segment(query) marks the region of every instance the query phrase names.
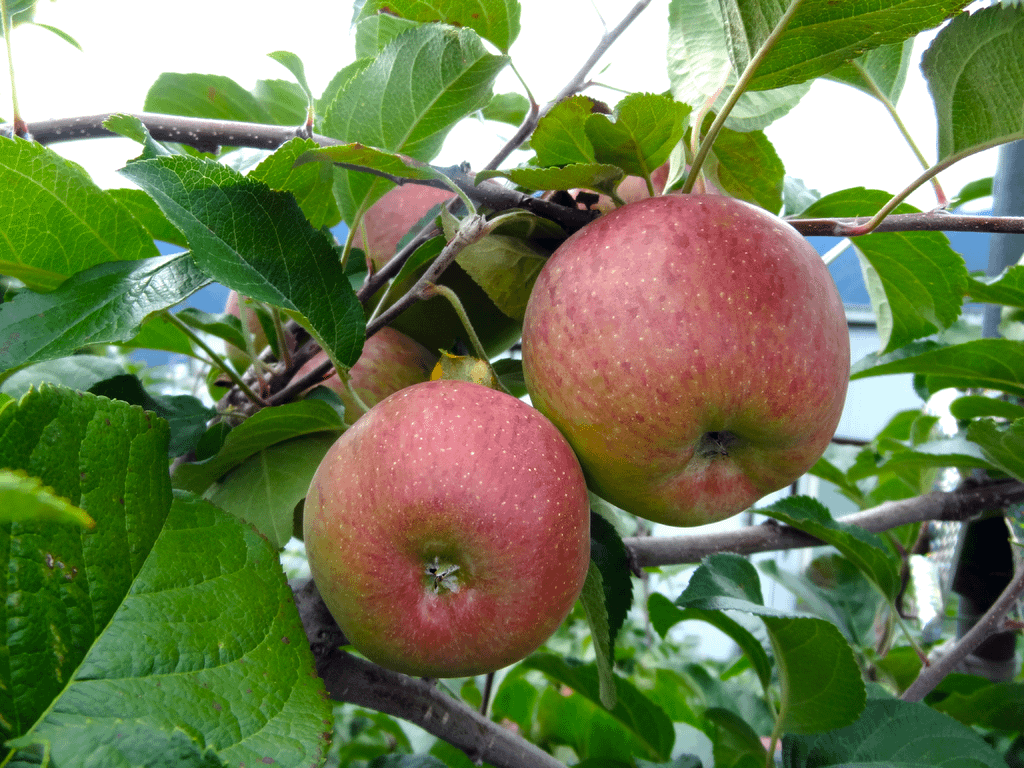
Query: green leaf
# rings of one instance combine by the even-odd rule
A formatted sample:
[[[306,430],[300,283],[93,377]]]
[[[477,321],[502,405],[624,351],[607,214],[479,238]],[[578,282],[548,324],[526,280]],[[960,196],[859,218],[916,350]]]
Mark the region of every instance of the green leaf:
[[[1024,684],[1013,682],[992,683],[977,676],[953,673],[944,679],[929,698],[929,704],[936,710],[952,717],[965,725],[977,725],[984,728],[1013,733],[1024,732]]]
[[[391,16],[421,23],[428,22],[439,22],[457,27],[471,28],[481,37],[489,41],[505,54],[520,33],[520,7],[517,0],[372,0],[364,5],[361,15],[384,12]]]
[[[193,73],[189,74],[165,72],[161,74],[147,92],[143,111],[200,118],[271,124],[272,117],[255,96],[227,76]]]
[[[613,649],[616,638],[625,621],[633,599],[633,584],[628,555],[621,537],[614,524],[602,515],[592,509],[591,514],[591,563],[600,571],[610,640],[610,645]]]
[[[781,688],[781,698],[778,708],[778,730],[788,734],[808,734],[845,727],[856,721],[866,705],[866,690],[853,651],[836,626],[825,620],[814,618],[785,618],[762,616],[773,649]]]
[[[173,480],[175,487],[199,494],[204,492],[217,480],[252,456],[269,447],[300,436],[324,432],[339,434],[343,428],[343,424],[337,412],[325,402],[310,399],[261,410],[228,433],[223,445],[215,456],[205,461],[180,465],[175,472]]]
[[[913,51],[913,39],[909,38],[903,42],[881,46],[831,71],[826,77],[854,87],[875,98],[880,94],[893,104],[897,102],[904,86]]]
[[[682,609],[671,603],[667,597],[659,593],[652,593],[648,601],[648,609],[653,628],[664,638],[672,627],[680,621],[699,620],[714,626],[735,641],[750,662],[762,685],[766,690],[770,683],[772,674],[772,664],[760,642],[743,626],[720,611],[691,608]]]
[[[1005,339],[980,339],[955,345],[941,345],[932,341],[916,342],[886,355],[870,354],[852,366],[851,379],[901,373],[924,374],[927,390],[932,393],[948,387],[965,388],[991,388],[1024,397],[1024,343]]]
[[[938,153],[941,160],[1024,137],[1024,105],[1020,85],[1024,77],[1024,48],[1020,44],[1024,31],[1024,6],[1001,4],[981,9],[955,18],[939,32],[923,55],[921,65],[935,104],[938,129]]]
[[[830,732],[813,735],[786,735],[783,741],[783,762],[792,768],[824,768],[828,766],[913,766],[951,768],[1005,768],[1006,763],[982,737],[967,727],[921,703],[911,703],[893,699],[873,699],[868,701],[860,718],[853,724]]]
[[[28,475],[22,470],[0,469],[0,523],[34,521],[73,524],[86,528],[95,528],[95,522],[87,513],[43,485],[39,479]]]
[[[599,685],[599,700],[606,709],[613,710],[617,702],[614,668],[614,641],[610,633],[608,612],[605,600],[604,582],[600,571],[592,561],[586,577],[580,600],[584,609],[594,645]]]
[[[827,508],[817,500],[810,497],[802,496],[782,499],[758,511],[781,522],[807,532],[833,546],[851,561],[878,590],[890,601],[894,599],[900,586],[897,562],[891,556],[879,537],[861,528],[833,519]]]
[[[756,569],[746,558],[730,553],[720,553],[706,557],[694,572],[685,590],[675,602],[677,606],[711,611],[720,610],[739,610],[761,616],[773,616],[790,619],[790,614],[765,606],[761,592],[760,581]]]
[[[596,163],[596,158],[593,145],[587,134],[586,126],[594,107],[594,100],[584,96],[573,96],[558,103],[539,120],[530,140],[530,146],[536,154],[537,165],[544,167],[559,167],[567,165]]]
[[[82,391],[86,391],[100,381],[125,373],[122,361],[113,358],[82,354],[47,361],[28,366],[17,371],[4,380],[1,389],[6,394],[19,399],[33,388],[38,388],[46,384]]]
[[[989,176],[968,183],[963,186],[950,202],[949,209],[955,209],[966,204],[966,203],[992,196],[993,190],[993,177]]]
[[[1024,308],[1024,265],[1016,265],[1010,267],[997,277],[992,279],[976,279],[972,277],[968,278],[967,293],[976,301]]]
[[[758,735],[748,723],[731,710],[713,707],[704,711],[704,719],[712,724],[714,729],[714,757],[716,765],[726,765],[738,768],[756,764],[748,761],[754,760],[758,766],[766,765],[767,752]]]
[[[117,595],[114,613],[94,623],[100,632],[70,679],[55,693],[53,706],[13,746],[48,745],[53,764],[76,765],[91,761],[103,765],[138,764],[166,763],[168,743],[180,742],[179,732],[202,734],[202,745],[216,754],[217,764],[205,759],[201,764],[309,766],[322,761],[331,727],[331,706],[313,669],[312,657],[292,597],[273,550],[255,531],[204,501],[178,494],[143,564],[131,577],[128,593]],[[123,741],[115,738],[124,728],[131,735]]]
[[[28,141],[0,137],[0,188],[5,189],[5,205],[11,214],[5,218],[0,246],[0,273],[21,280],[30,288],[41,291],[52,291],[71,275],[103,262],[132,260],[155,256],[157,252],[154,243],[146,231],[124,207],[94,184],[84,170],[45,147]]]
[[[318,147],[313,140],[293,139],[280,147],[248,174],[248,178],[264,182],[272,189],[291,192],[311,225],[316,228],[332,227],[339,223],[341,218],[333,193],[333,173],[330,166],[322,163],[302,164],[298,162],[305,152]]]
[[[375,58],[391,41],[402,33],[419,26],[417,22],[396,17],[389,14],[378,14],[357,19],[355,26],[355,53],[358,60],[367,60]]]
[[[133,188],[119,188],[107,190],[108,194],[129,210],[136,220],[139,221],[153,239],[184,248],[187,242],[181,232],[169,222],[153,199],[142,190]]]
[[[281,50],[268,53],[268,57],[279,63],[287,69],[293,76],[296,82],[301,88],[309,103],[312,103],[314,99],[306,78],[304,65],[300,57],[293,53]]]
[[[530,101],[524,96],[517,93],[505,93],[494,95],[486,107],[482,108],[482,115],[484,119],[510,124],[517,127],[523,123],[530,108]]]
[[[152,195],[166,215],[188,238],[195,261],[206,274],[239,293],[283,308],[303,324],[338,367],[350,367],[358,360],[365,334],[364,314],[328,236],[310,226],[291,194],[272,190],[214,162],[183,156],[173,156],[131,163],[121,172]]]
[[[478,36],[471,30],[432,24],[411,29],[389,42],[372,63],[358,70],[338,93],[327,109],[321,130],[324,134],[348,143],[360,143],[391,152],[400,152],[421,161],[429,161],[435,157],[452,126],[460,119],[485,106],[490,100],[493,81],[509,59],[489,54]],[[351,223],[360,209],[364,209],[386,191],[388,185],[370,175],[349,171],[339,171],[336,190],[345,220]]]
[[[304,436],[272,445],[251,456],[205,492],[205,498],[231,514],[251,524],[264,535],[275,549],[281,549],[292,535],[295,506],[305,498],[313,475],[327,451],[338,438],[335,433],[318,433]]]
[[[521,320],[524,316],[531,290],[547,259],[547,254],[541,253],[526,240],[499,234],[492,234],[466,247],[455,260],[485,292],[500,310],[510,318]]]
[[[307,122],[310,100],[301,86],[289,80],[275,79],[262,79],[256,81],[252,94],[267,113],[272,124],[302,126]]]
[[[888,352],[903,346],[911,341],[930,335],[952,324],[960,315],[963,296],[967,288],[967,269],[962,257],[950,247],[948,238],[940,232],[895,232],[891,233],[875,233],[855,238],[854,245],[861,260],[876,316],[882,350]],[[812,205],[800,215],[808,217],[845,217],[874,215],[891,196],[884,191],[855,188],[828,195]],[[902,204],[894,212],[902,213],[917,212],[912,206]]]
[[[720,111],[737,79],[737,75],[731,64],[729,49],[729,38],[719,0],[669,0],[668,71],[672,96],[696,109],[702,108],[713,102],[712,111]],[[725,126],[738,131],[760,130],[790,111],[810,88],[810,82],[773,90],[744,93],[728,116]]]
[[[296,166],[315,162],[322,163],[327,162],[360,166],[407,179],[434,180],[438,178],[437,173],[430,168],[429,164],[417,161],[397,153],[384,151],[357,143],[313,148],[301,154],[295,161]]]
[[[753,203],[773,213],[779,213],[783,204],[783,184],[785,169],[772,144],[762,131],[739,132],[724,128],[715,142],[712,156],[713,162],[705,166],[714,184],[733,196]]]
[[[671,722],[664,711],[631,683],[618,676],[615,679],[617,704],[609,715],[636,740],[637,747],[642,748],[646,757],[657,760],[667,760],[671,754],[674,738],[674,730]],[[549,653],[535,653],[520,663],[524,668],[539,670],[552,680],[567,686],[598,706],[601,705],[599,677],[596,665],[575,663]]]
[[[953,400],[950,404],[949,408],[951,415],[960,420],[967,420],[982,417],[997,417],[1011,420],[1024,418],[1024,406],[1006,400],[978,395],[966,395]]]
[[[0,604],[4,619],[0,624],[0,647],[4,648],[0,673],[0,742],[25,734],[69,684],[130,591],[159,534],[172,501],[167,466],[168,425],[137,407],[58,387],[45,386],[0,409],[0,466],[25,472],[97,521],[93,529],[25,519],[0,523],[0,547],[7,577],[0,581]]]
[[[199,399],[189,395],[152,395],[146,391],[138,377],[131,374],[122,374],[94,384],[87,390],[94,394],[140,406],[167,421],[170,429],[168,456],[173,457],[182,455],[193,449],[206,430],[207,423],[216,413],[216,409],[204,405]]]
[[[520,166],[504,171],[499,170],[482,172],[476,175],[479,180],[497,177],[504,177],[525,188],[536,190],[563,190],[580,188],[603,192],[610,192],[624,176],[619,166],[591,163],[570,165],[563,167],[538,168],[534,166]]]
[[[760,64],[749,86],[751,90],[771,89],[802,82],[825,74],[868,51],[883,45],[902,43],[920,32],[938,26],[949,16],[967,5],[967,0],[888,0],[884,2],[850,1],[837,4],[828,0],[808,0],[802,3],[789,23]],[[731,45],[730,52],[735,70],[740,73],[763,45],[786,11],[786,4],[767,0],[752,3],[745,0],[725,0],[723,14],[729,25]]]
[[[668,161],[670,153],[683,137],[686,117],[691,110],[688,105],[675,101],[670,97],[659,94],[634,93],[623,98],[615,107],[613,119],[603,114],[592,114],[584,121],[585,132],[593,148],[594,159],[598,162],[618,166],[628,174],[648,177],[657,168]]]
[[[1024,481],[1024,418],[1020,418],[1004,427],[989,419],[982,419],[969,424],[967,434],[970,439],[979,445],[986,459],[1001,470],[1018,479]]]
[[[188,252],[133,261],[117,261],[97,265],[71,277],[54,291],[43,295],[26,290],[0,306],[0,371],[6,371],[29,363],[63,357],[88,344],[126,342],[135,337],[145,319],[180,302],[211,281],[195,265]]]

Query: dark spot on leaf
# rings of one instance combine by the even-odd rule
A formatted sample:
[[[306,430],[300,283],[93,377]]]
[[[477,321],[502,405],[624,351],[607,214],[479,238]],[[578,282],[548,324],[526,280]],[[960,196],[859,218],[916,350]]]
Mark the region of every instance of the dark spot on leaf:
[[[282,642],[285,644],[290,644],[290,640],[287,636],[283,636],[285,637],[282,637]]]

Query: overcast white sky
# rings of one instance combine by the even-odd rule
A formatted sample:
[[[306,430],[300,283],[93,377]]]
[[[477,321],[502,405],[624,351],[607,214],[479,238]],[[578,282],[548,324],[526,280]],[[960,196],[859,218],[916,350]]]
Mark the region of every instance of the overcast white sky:
[[[87,4],[70,0],[39,1],[36,20],[60,27],[77,39],[85,51],[78,51],[45,30],[22,26],[12,35],[22,113],[28,120],[116,110],[140,110],[150,84],[164,71],[226,74],[248,88],[258,79],[290,77],[286,70],[265,56],[269,51],[288,50],[303,58],[311,88],[318,93],[336,71],[353,59],[348,33],[352,7],[346,1],[308,0],[271,13],[252,12],[269,6],[234,0],[180,0],[172,5],[134,0],[96,0]],[[896,192],[921,171],[881,106],[854,88],[818,82],[792,113],[766,129],[789,173],[822,192],[862,185]],[[523,32],[512,50],[513,60],[541,102],[558,91],[590,53],[603,31],[602,18],[613,27],[629,4],[620,0],[523,0]],[[663,91],[668,85],[664,61],[668,0],[655,0],[599,64],[594,79],[627,90]],[[53,147],[86,167],[102,187],[126,185],[113,171],[137,153],[137,146],[126,140],[97,140]],[[934,114],[915,60],[899,107],[904,120],[927,156],[935,156]],[[468,160],[474,167],[483,165],[503,139],[473,126],[454,136],[440,161],[445,164]],[[955,166],[940,177],[948,195],[954,194],[964,183],[994,173],[996,156],[992,150]],[[9,85],[5,77],[0,85],[0,114],[10,119]],[[910,199],[922,209],[935,206],[930,187]],[[592,94],[612,104],[620,97],[614,90],[595,89]],[[517,81],[507,72],[497,90],[518,90]]]

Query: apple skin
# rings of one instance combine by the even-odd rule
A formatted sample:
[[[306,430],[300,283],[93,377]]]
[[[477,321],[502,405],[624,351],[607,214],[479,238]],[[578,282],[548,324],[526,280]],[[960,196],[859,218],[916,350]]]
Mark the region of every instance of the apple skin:
[[[384,327],[365,341],[361,355],[349,372],[351,386],[365,405],[372,406],[391,394],[411,385],[427,381],[439,357],[404,334],[389,327]],[[350,393],[332,369],[331,374],[320,383],[336,392],[344,405],[347,413],[361,413],[362,409],[353,399]],[[320,366],[328,356],[321,350],[296,372],[297,378]]]
[[[354,246],[362,248],[377,270],[397,252],[399,242],[433,207],[454,197],[452,192],[418,184],[408,183],[390,190],[367,210],[353,242]],[[490,356],[495,356],[511,347],[521,336],[521,320],[506,316],[480,286],[456,263],[452,263],[438,281],[453,290],[459,296],[484,347]],[[413,305],[392,322],[393,326],[431,350],[450,349],[458,338],[469,344],[462,322],[444,297],[435,297]],[[411,288],[418,275],[409,279],[402,287]],[[392,298],[397,299],[404,291],[392,291]]]
[[[621,508],[649,520],[676,526],[700,525],[733,516],[766,494],[792,483],[819,458],[833,436],[843,407],[849,376],[850,344],[843,304],[822,259],[798,232],[775,216],[733,198],[711,195],[672,195],[639,200],[599,218],[564,242],[541,271],[526,310],[523,341],[524,376],[533,404],[562,430],[578,455],[592,490]]]
[[[268,339],[254,311],[246,311],[244,326],[253,336],[253,346],[257,353],[261,352],[268,344]],[[245,370],[249,363],[249,358],[246,352],[228,343],[226,352],[232,363],[240,370]],[[228,294],[223,313],[232,315],[241,319],[241,310],[239,304],[239,294],[232,289]]]
[[[492,389],[465,381],[437,380],[408,387],[380,402],[339,438],[315,472],[305,503],[304,539],[312,575],[327,606],[349,641],[368,658],[395,671],[426,677],[462,677],[491,672],[518,661],[540,646],[566,618],[581,590],[589,564],[589,501],[582,471],[568,443],[548,420],[522,401]],[[460,566],[443,581],[427,573],[436,560],[441,567]]]

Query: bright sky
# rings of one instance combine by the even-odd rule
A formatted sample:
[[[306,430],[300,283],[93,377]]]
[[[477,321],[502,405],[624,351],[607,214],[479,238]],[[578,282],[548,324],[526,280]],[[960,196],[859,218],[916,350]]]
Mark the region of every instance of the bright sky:
[[[302,57],[311,87],[319,94],[335,72],[353,59],[349,34],[350,4],[334,0],[310,0],[272,15],[251,12],[253,4],[223,0],[179,0],[173,7],[135,0],[99,0],[89,3],[56,0],[38,3],[37,21],[61,27],[83,46],[82,53],[47,31],[23,25],[14,31],[13,40],[21,110],[28,120],[142,108],[147,89],[162,71],[226,74],[248,89],[258,79],[291,77],[288,72],[265,55],[273,50],[288,50]],[[880,104],[850,87],[823,82],[817,83],[794,111],[766,129],[788,171],[822,193],[861,185],[895,192],[910,182],[921,170]],[[617,24],[628,4],[622,0],[523,0],[522,34],[512,50],[513,59],[537,98],[543,102],[559,90],[590,53],[603,32],[602,17],[609,27]],[[599,64],[593,80],[629,90],[664,91],[668,85],[664,62],[668,0],[655,0]],[[137,145],[125,140],[106,139],[55,146],[58,151],[85,166],[102,187],[126,186],[114,171],[137,153]],[[905,122],[927,157],[935,153],[934,113],[915,58],[899,108]],[[453,136],[439,162],[446,164],[467,160],[479,168],[505,138],[494,133],[508,130],[471,125]],[[991,151],[963,162],[939,176],[949,196],[965,183],[995,173],[996,153]],[[0,114],[10,119],[9,82],[0,82]],[[926,210],[936,203],[928,186],[910,200]],[[602,88],[588,92],[612,104],[621,96],[616,91]],[[520,84],[507,72],[499,82],[498,91],[518,90]]]

